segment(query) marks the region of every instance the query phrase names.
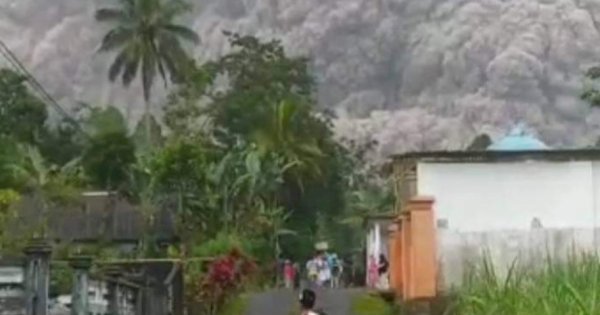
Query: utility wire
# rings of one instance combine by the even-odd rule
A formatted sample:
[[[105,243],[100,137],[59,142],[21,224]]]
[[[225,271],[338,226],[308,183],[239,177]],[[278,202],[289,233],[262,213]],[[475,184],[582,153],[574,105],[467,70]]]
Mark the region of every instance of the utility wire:
[[[0,41],[0,53],[16,72],[24,76],[31,87],[37,95],[61,115],[79,131],[87,137],[87,134],[82,127],[80,123],[63,108],[43,87],[39,82],[24,66],[15,55],[1,39]]]

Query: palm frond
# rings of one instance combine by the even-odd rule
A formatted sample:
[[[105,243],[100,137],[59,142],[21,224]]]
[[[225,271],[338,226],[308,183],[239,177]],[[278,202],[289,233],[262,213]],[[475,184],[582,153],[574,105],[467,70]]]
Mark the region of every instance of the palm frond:
[[[126,17],[126,13],[122,10],[114,8],[102,8],[104,9],[100,9],[95,12],[95,19],[100,22],[112,22],[123,21]]]
[[[163,0],[137,0],[136,3],[137,7],[136,7],[142,15],[149,16],[159,13],[162,14],[164,9],[163,6]]]
[[[114,82],[116,78],[122,71],[127,61],[127,52],[128,51],[124,50],[118,54],[115,58],[109,69],[109,73],[108,77],[111,82]]]
[[[138,56],[135,56],[133,59],[129,58],[124,68],[124,70],[122,76],[122,82],[125,87],[128,87],[136,76],[138,71],[139,65],[140,60]]]
[[[172,21],[176,16],[186,12],[190,12],[191,8],[190,4],[184,1],[180,0],[171,0],[163,3],[161,10],[161,17],[162,21]]]
[[[167,24],[162,27],[163,29],[169,33],[170,33],[178,38],[180,38],[192,43],[197,44],[201,43],[200,42],[200,38],[196,32],[186,27],[179,25],[171,24]]]
[[[173,36],[165,34],[159,37],[158,50],[158,55],[161,60],[169,73],[171,81],[177,82],[182,74],[182,66],[187,59],[189,58],[177,39]]]
[[[125,45],[130,41],[134,34],[133,30],[126,28],[122,27],[118,27],[110,31],[103,37],[101,45],[98,51],[103,52],[111,51],[117,48],[121,47]]]

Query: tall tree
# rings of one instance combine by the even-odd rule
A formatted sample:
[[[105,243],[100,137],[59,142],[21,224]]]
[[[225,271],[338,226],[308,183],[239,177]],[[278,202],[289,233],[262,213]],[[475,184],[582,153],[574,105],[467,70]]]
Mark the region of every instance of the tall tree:
[[[99,9],[96,13],[96,21],[112,23],[113,27],[104,37],[100,48],[101,52],[117,51],[116,57],[110,67],[108,76],[110,81],[114,81],[120,76],[124,86],[128,87],[136,77],[141,67],[141,78],[145,104],[146,115],[150,115],[150,99],[152,86],[158,72],[165,84],[170,81],[176,81],[183,73],[182,65],[190,59],[183,47],[183,41],[195,44],[199,43],[199,37],[194,31],[184,26],[175,23],[175,19],[190,8],[183,0],[119,0],[117,7]],[[151,143],[151,120],[146,119],[146,131],[149,143]]]
[[[43,133],[44,126],[47,116],[47,112],[44,103],[32,94],[28,89],[26,85],[26,78],[8,69],[0,69],[0,135],[12,137],[18,141],[32,144],[38,142],[40,134]]]
[[[135,161],[135,146],[128,134],[126,122],[119,110],[114,107],[110,106],[104,109],[94,108],[84,122],[84,126],[89,133],[89,138],[85,145],[82,157],[82,164],[86,173],[96,188],[109,189],[123,188],[129,177],[129,173],[132,165]]]

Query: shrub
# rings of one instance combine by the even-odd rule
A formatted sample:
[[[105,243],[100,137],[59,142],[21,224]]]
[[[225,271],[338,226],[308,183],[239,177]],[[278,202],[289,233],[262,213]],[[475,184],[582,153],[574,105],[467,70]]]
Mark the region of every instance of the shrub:
[[[208,270],[191,289],[193,293],[192,299],[197,305],[201,305],[203,314],[210,315],[216,315],[228,301],[239,295],[250,281],[253,273],[256,269],[255,263],[238,249],[233,249],[226,255],[221,256],[217,258],[208,266]]]
[[[503,315],[508,314],[531,315],[543,314],[547,315],[570,314],[574,315],[583,314],[589,315],[600,314],[600,307],[597,302],[600,292],[600,261],[598,257],[593,255],[572,255],[566,261],[560,262],[547,258],[544,265],[540,268],[526,267],[519,267],[515,262],[511,267],[505,277],[498,276],[494,266],[486,257],[482,263],[469,271],[461,287],[456,290],[457,302],[451,313],[463,315],[494,314]]]
[[[230,253],[233,248],[237,249],[245,253],[252,253],[252,245],[249,240],[245,239],[234,233],[220,232],[213,238],[196,246],[192,249],[192,257],[216,257]]]
[[[391,315],[395,314],[395,309],[392,305],[379,295],[371,294],[364,294],[358,296],[353,299],[352,304],[352,313],[358,315]]]

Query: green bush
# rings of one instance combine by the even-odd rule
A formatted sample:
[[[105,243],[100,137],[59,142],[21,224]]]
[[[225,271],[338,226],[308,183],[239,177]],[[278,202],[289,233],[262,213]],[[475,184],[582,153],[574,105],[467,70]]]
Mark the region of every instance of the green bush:
[[[573,255],[563,262],[558,262],[548,258],[541,268],[521,267],[515,262],[508,271],[507,276],[499,277],[489,258],[484,258],[483,262],[469,271],[461,287],[456,290],[457,300],[455,305],[451,310],[453,314],[467,315],[492,314],[505,315],[509,314],[526,315],[561,315],[565,314],[574,315],[589,315],[600,314],[600,261],[597,256],[587,255]]]
[[[230,300],[223,308],[219,313],[219,315],[244,315],[249,305],[249,298],[247,294],[242,294]]]
[[[352,314],[357,315],[392,315],[396,313],[394,306],[384,300],[381,296],[374,294],[364,294],[358,296],[353,299],[352,304]]]
[[[252,253],[253,247],[251,241],[243,238],[234,233],[219,232],[214,238],[195,246],[192,250],[192,255],[195,257],[215,257],[227,254],[234,248],[240,249],[242,251],[247,254]]]

